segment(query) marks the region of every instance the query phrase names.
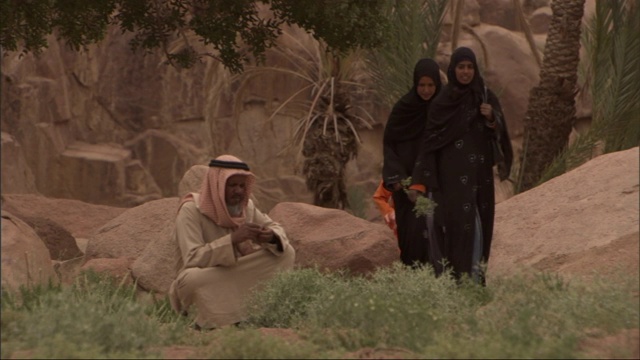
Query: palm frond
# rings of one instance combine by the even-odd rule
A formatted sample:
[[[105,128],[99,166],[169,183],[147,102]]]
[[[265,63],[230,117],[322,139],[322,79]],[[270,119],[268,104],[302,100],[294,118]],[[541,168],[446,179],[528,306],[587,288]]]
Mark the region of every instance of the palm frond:
[[[453,52],[457,47],[457,43],[459,36],[459,32],[461,28],[464,5],[465,1],[463,0],[452,0],[452,10],[453,18],[452,25],[453,31],[451,37],[451,51]]]
[[[440,37],[447,0],[397,0],[399,1],[388,1],[385,16],[392,19],[387,40],[381,47],[367,53],[367,69],[373,81],[377,94],[386,105],[392,106],[396,100],[409,90],[413,81],[413,68],[418,59],[426,57],[434,57]]]
[[[609,1],[597,2],[595,16],[589,20],[582,40],[587,52],[588,64],[584,65],[583,72],[590,84],[585,88],[590,90],[593,101],[592,125],[587,132],[581,135],[555,159],[545,171],[539,183],[546,181],[584,163],[594,156],[594,149],[604,144],[604,153],[618,151],[638,146],[640,141],[640,67],[640,7],[633,1],[626,0],[617,2]]]
[[[529,24],[525,16],[524,10],[522,4],[520,0],[513,0],[513,3],[518,21],[528,43],[531,51],[539,67],[542,67],[542,59],[539,51],[537,47]]]

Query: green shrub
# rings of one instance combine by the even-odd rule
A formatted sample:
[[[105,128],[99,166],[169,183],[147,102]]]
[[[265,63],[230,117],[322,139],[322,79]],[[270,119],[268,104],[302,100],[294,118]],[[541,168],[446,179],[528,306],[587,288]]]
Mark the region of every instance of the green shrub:
[[[112,278],[84,273],[72,287],[44,286],[25,288],[14,294],[3,289],[1,326],[2,358],[9,358],[18,350],[20,356],[44,358],[160,358],[160,346],[186,344],[192,346],[206,346],[206,353],[215,358],[340,358],[364,348],[389,350],[417,358],[573,358],[583,356],[580,343],[588,337],[615,334],[624,329],[637,329],[640,325],[638,291],[640,286],[637,274],[569,282],[556,274],[538,273],[491,279],[486,288],[466,279],[458,283],[446,273],[437,279],[430,268],[412,269],[397,263],[368,277],[323,273],[315,269],[300,269],[280,274],[254,294],[249,302],[249,320],[242,326],[200,333],[189,329],[190,318],[179,316],[172,312],[167,297],[143,303],[135,299],[135,286],[121,284]],[[285,339],[260,333],[255,327],[292,329],[298,339]]]
[[[296,327],[300,321],[307,319],[309,309],[328,296],[328,292],[340,283],[340,275],[322,274],[318,269],[301,269],[283,273],[273,279],[267,284],[248,301],[249,316],[248,323],[259,327]]]
[[[597,280],[571,283],[554,274],[517,275],[493,280],[486,288],[468,280],[458,283],[447,275],[435,278],[430,268],[413,270],[398,264],[389,268],[380,270],[370,278],[328,275],[309,269],[299,270],[282,275],[265,286],[264,291],[255,295],[261,305],[254,304],[255,319],[254,326],[296,326],[307,339],[323,349],[343,349],[351,351],[366,347],[404,349],[424,357],[500,358],[505,357],[576,357],[579,353],[579,342],[586,337],[587,329],[599,329],[605,333],[612,333],[621,329],[638,327],[640,320],[638,313],[638,298],[633,296],[631,289],[638,289],[637,276],[624,283]]]
[[[112,278],[92,272],[87,272],[82,274],[71,287],[40,287],[24,288],[20,290],[20,296],[15,296],[7,292],[3,292],[2,337],[12,344],[12,349],[27,349],[33,351],[35,357],[58,358],[129,357],[156,357],[160,355],[148,350],[152,346],[163,344],[169,337],[175,342],[174,329],[159,331],[160,322],[149,314],[155,314],[142,304],[135,301],[135,286],[119,284]]]

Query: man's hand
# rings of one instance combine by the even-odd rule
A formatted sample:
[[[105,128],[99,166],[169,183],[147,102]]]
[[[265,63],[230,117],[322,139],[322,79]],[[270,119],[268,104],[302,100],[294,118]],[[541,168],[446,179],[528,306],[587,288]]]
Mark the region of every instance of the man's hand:
[[[258,237],[261,232],[261,226],[253,223],[244,223],[238,227],[238,229],[234,231],[231,235],[231,240],[233,244],[237,244],[247,240],[257,241]]]
[[[274,235],[274,233],[272,229],[264,227],[262,227],[259,233],[257,238],[257,242],[261,244],[264,243],[268,243],[273,239]]]

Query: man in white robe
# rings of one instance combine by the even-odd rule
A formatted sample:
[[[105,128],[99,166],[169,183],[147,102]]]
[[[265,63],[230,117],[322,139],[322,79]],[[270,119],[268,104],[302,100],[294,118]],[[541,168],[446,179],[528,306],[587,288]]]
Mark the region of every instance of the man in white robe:
[[[211,161],[209,170],[203,182],[200,193],[190,193],[182,199],[176,219],[175,241],[182,255],[177,264],[177,276],[170,288],[169,295],[173,309],[180,314],[196,310],[195,328],[209,329],[241,322],[246,316],[245,301],[257,285],[273,277],[276,272],[292,269],[295,253],[282,227],[256,208],[250,198],[255,178],[245,163],[232,155],[223,155]]]

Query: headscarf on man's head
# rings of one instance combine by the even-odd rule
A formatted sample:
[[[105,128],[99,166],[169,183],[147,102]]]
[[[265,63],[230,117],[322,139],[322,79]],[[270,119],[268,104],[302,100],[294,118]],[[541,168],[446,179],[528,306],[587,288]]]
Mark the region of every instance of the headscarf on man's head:
[[[250,170],[247,164],[236,157],[231,155],[221,155],[210,162],[208,172],[204,178],[201,186],[198,207],[201,212],[215,223],[220,226],[228,228],[235,228],[243,224],[245,219],[244,209],[247,205],[255,182],[255,176]],[[243,212],[240,217],[232,217],[228,211],[225,199],[225,193],[226,183],[229,178],[235,175],[242,175],[246,176],[246,192],[242,204]]]

